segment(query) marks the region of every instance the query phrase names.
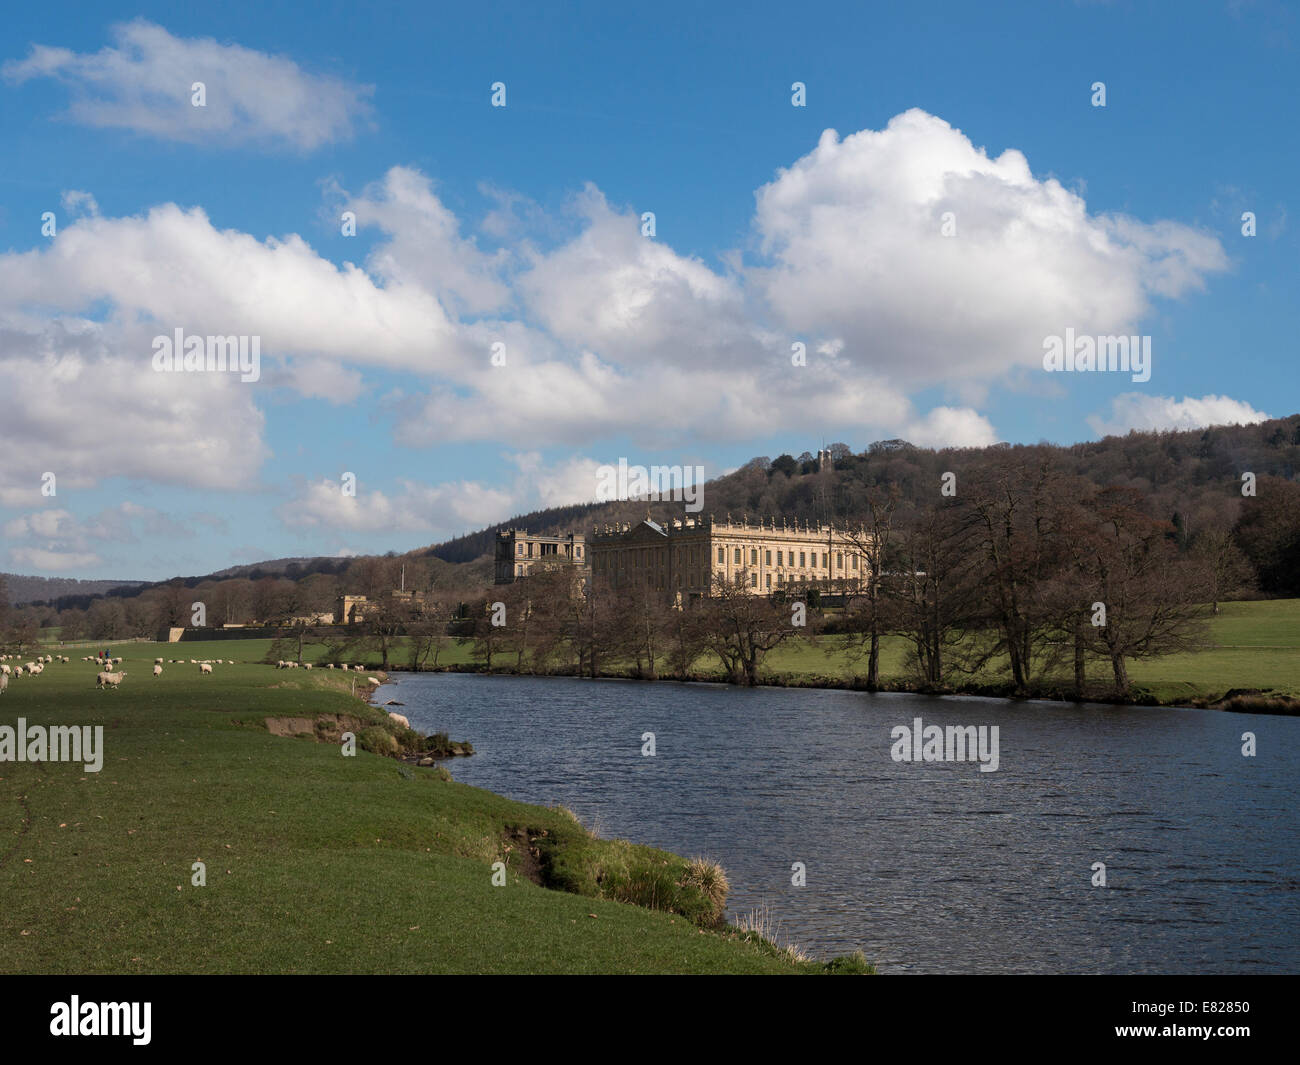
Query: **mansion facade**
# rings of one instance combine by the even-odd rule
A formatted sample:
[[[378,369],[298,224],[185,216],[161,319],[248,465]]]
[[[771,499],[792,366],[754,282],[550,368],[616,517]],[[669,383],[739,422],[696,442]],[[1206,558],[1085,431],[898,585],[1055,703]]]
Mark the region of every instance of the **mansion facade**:
[[[755,595],[799,594],[812,589],[833,594],[851,594],[862,590],[868,582],[870,537],[864,530],[831,525],[767,520],[733,522],[729,514],[725,522],[716,522],[713,517],[674,519],[661,524],[648,518],[640,522],[598,526],[587,540],[592,575],[616,587],[647,582],[685,602],[711,595],[714,578],[745,581]]]
[[[572,533],[556,536],[533,535],[522,529],[510,529],[498,532],[494,560],[495,584],[508,584],[528,576],[535,567],[563,562],[582,567],[587,565],[585,537],[581,534]]]

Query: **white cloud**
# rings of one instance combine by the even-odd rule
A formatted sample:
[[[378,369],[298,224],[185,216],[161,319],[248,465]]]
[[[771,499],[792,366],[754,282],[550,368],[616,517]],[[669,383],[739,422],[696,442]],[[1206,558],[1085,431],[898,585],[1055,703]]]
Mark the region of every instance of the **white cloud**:
[[[509,516],[512,498],[510,493],[472,482],[458,482],[432,486],[401,480],[399,494],[391,495],[380,490],[366,491],[361,487],[355,496],[344,495],[339,482],[324,479],[307,484],[297,497],[278,508],[280,520],[289,528],[356,532],[395,531],[438,532],[456,534]]]
[[[968,408],[935,407],[926,415],[911,422],[904,431],[904,436],[910,442],[922,447],[944,448],[983,447],[997,442],[997,435],[993,427],[985,417]]]
[[[0,420],[0,505],[35,506],[43,503],[44,474],[53,473],[57,492],[86,487],[117,477],[222,490],[250,488],[267,450],[262,442],[263,416],[253,403],[250,387],[234,379],[206,375],[153,373],[149,361],[148,332],[67,318],[42,326],[7,317],[0,307],[0,372],[5,382],[4,416]]]
[[[843,138],[827,129],[815,149],[758,191],[755,228],[766,263],[750,270],[749,281],[789,329],[803,334],[841,338],[851,364],[888,371],[895,383],[934,383],[964,377],[986,377],[1041,359],[1043,336],[1059,334],[1068,326],[1089,334],[1126,333],[1148,311],[1150,295],[1176,296],[1202,285],[1207,274],[1227,268],[1226,255],[1216,239],[1181,224],[1089,215],[1084,200],[1054,179],[1035,179],[1023,154],[1010,149],[994,159],[938,117],[913,109],[892,119],[883,131],[865,130]],[[944,214],[955,215],[955,235],[942,235]]]
[[[1109,418],[1096,414],[1087,417],[1088,424],[1100,436],[1125,434],[1131,430],[1147,431],[1196,429],[1216,425],[1253,424],[1268,420],[1271,416],[1252,407],[1249,403],[1218,395],[1207,395],[1200,398],[1188,397],[1178,400],[1168,396],[1156,396],[1130,392],[1112,398]]]
[[[416,285],[435,296],[443,305],[474,315],[499,308],[509,300],[510,290],[497,275],[504,265],[507,253],[488,254],[480,251],[474,242],[461,237],[459,220],[438,198],[428,177],[407,167],[392,167],[380,182],[367,187],[360,196],[345,201],[343,208],[356,213],[358,227],[375,226],[385,233],[387,239],[373,251],[367,263],[371,274],[381,282]]]
[[[66,573],[100,565],[103,561],[99,555],[92,553],[62,552],[33,547],[12,547],[9,552],[11,564],[16,571],[36,570],[46,572]]]
[[[371,86],[353,85],[337,77],[307,73],[290,59],[207,38],[180,38],[141,18],[112,28],[113,43],[92,54],[77,54],[68,49],[34,44],[27,59],[6,62],[0,69],[5,80],[19,84],[36,77],[54,77],[71,89],[70,118],[85,125],[126,129],[166,139],[198,144],[229,143],[312,150],[331,142],[349,139],[358,125],[369,121]],[[192,84],[202,81],[206,90],[205,107],[192,106]]]

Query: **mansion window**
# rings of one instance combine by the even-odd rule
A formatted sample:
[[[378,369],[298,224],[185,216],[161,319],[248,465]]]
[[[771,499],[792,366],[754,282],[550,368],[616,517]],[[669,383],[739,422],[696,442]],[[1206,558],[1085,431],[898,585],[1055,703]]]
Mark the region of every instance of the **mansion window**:
[[[737,547],[734,550],[734,561],[736,564],[740,564],[742,560],[742,552],[741,548]]]
[[[757,587],[757,579],[758,575],[755,573],[750,573],[750,581],[751,587]]]
[[[725,563],[725,548],[721,547],[718,547],[717,552],[717,561],[720,565]]]

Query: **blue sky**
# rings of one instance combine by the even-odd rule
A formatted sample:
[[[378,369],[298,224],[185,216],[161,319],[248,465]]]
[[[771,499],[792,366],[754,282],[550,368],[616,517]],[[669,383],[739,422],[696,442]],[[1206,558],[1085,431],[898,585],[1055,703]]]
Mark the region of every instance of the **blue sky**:
[[[0,569],[53,575],[157,579],[271,557],[410,549],[543,505],[594,498],[599,463],[700,464],[711,477],[754,457],[901,436],[929,445],[1095,438],[1104,432],[1246,420],[1296,413],[1296,232],[1289,195],[1297,170],[1295,9],[1272,3],[1122,3],[693,5],[337,5],[304,18],[297,4],[46,5],[10,13],[0,61],[0,375],[7,382],[0,429]],[[149,339],[175,330],[261,338],[260,381],[154,372]],[[1043,337],[1065,331],[1151,336],[1151,380],[1118,373],[1048,374],[1041,366]],[[339,232],[344,209],[357,213],[357,236]],[[490,366],[492,341],[506,343],[506,366]],[[791,365],[791,343],[807,344],[807,366]],[[191,82],[205,82],[205,108],[192,107]],[[491,107],[492,83],[506,84],[506,107]],[[339,491],[344,471],[357,474],[356,497]],[[1242,212],[1256,213],[1257,236],[1242,235]],[[58,234],[41,235],[42,213],[54,212]],[[790,104],[795,81],[806,84],[806,107]],[[42,474],[56,474],[56,495],[41,494]],[[1105,82],[1106,107],[1091,104],[1096,81]]]

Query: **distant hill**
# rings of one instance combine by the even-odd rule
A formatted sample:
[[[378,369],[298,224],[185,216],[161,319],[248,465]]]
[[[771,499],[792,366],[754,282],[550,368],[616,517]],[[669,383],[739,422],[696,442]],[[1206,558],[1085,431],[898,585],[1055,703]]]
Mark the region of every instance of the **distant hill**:
[[[142,586],[147,582],[123,580],[81,580],[68,578],[29,576],[7,573],[0,573],[8,592],[10,603],[15,606],[36,602],[47,602],[70,596],[88,596],[103,595],[116,588],[133,588]]]

